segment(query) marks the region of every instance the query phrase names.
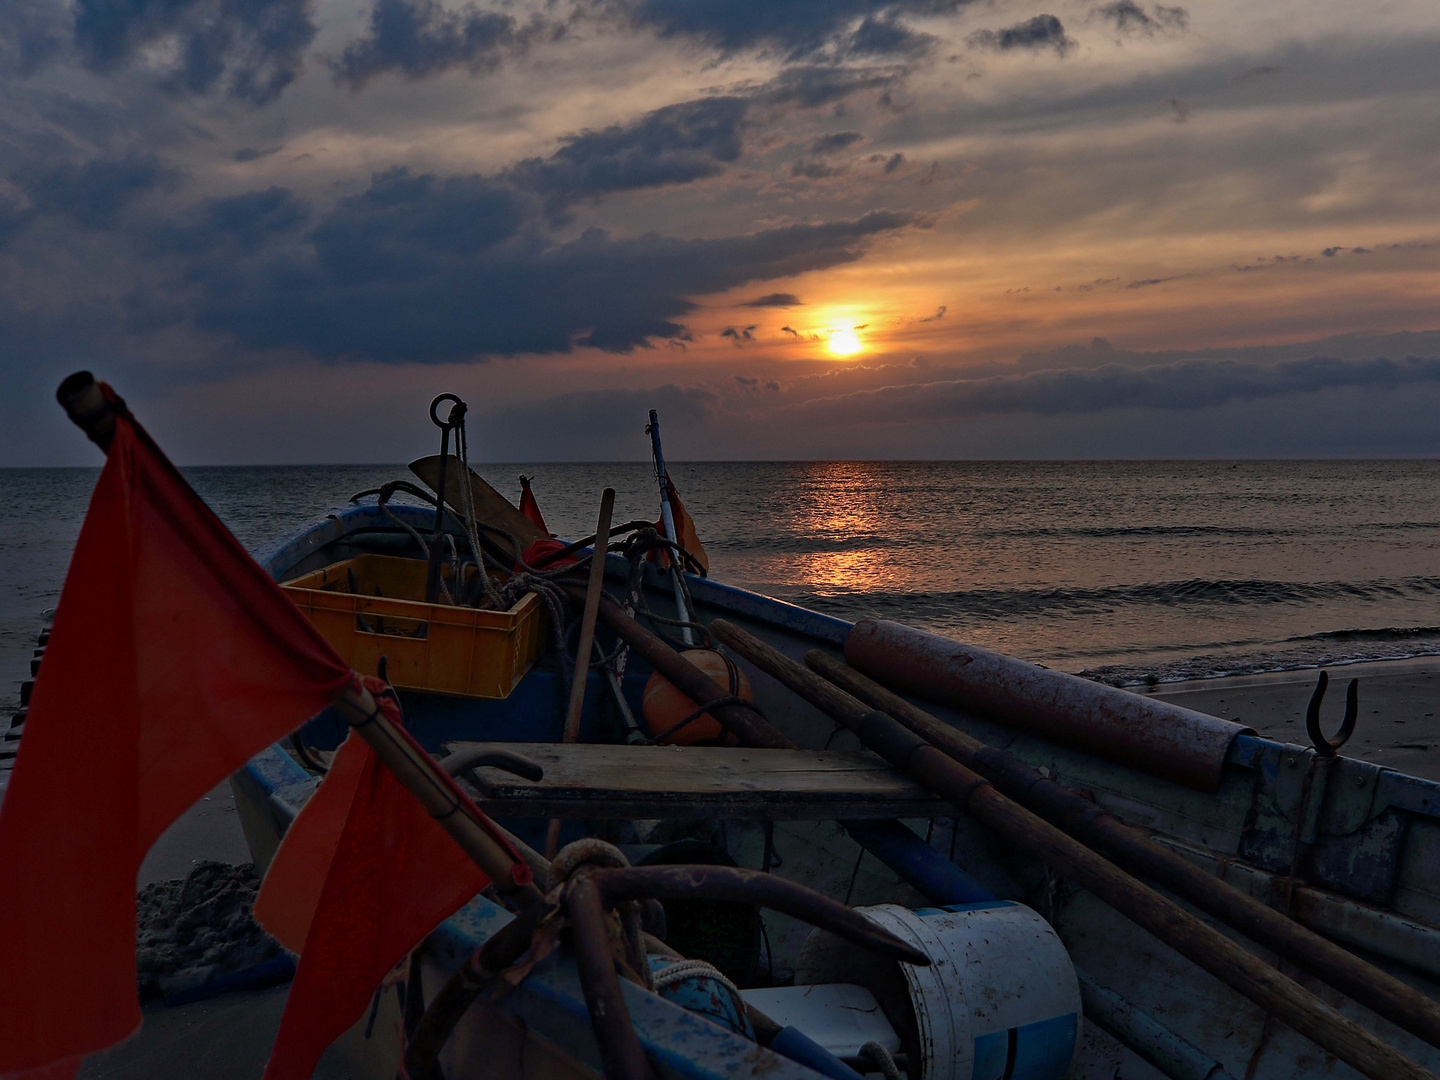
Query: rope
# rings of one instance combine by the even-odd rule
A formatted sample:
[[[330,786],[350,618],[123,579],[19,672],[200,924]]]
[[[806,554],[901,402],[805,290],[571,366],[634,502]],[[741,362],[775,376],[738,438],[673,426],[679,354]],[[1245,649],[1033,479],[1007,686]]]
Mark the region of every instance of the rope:
[[[585,866],[616,868],[629,867],[629,860],[620,849],[609,843],[592,837],[574,841],[560,850],[552,861],[547,883],[552,892],[566,882],[576,871]],[[641,922],[641,904],[635,900],[615,905],[630,954],[639,959],[640,970],[635,972],[647,990],[655,990],[654,977],[648,962]]]
[[[857,1056],[863,1059],[867,1058],[876,1064],[887,1080],[905,1080],[904,1076],[888,1050],[878,1042],[870,1041],[861,1046]]]
[[[743,1013],[743,999],[737,986],[727,977],[710,963],[697,959],[675,959],[653,974],[653,990],[658,993],[665,988],[675,983],[690,979],[712,979],[723,986],[733,994]]]

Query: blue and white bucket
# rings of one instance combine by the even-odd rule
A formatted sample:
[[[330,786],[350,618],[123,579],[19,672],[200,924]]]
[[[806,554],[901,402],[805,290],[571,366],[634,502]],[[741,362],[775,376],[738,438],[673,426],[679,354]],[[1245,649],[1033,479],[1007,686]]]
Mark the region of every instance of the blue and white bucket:
[[[933,962],[928,968],[901,963],[918,1027],[925,1080],[1062,1080],[1078,1045],[1081,1015],[1080,994],[1074,968],[1055,930],[1032,909],[1007,901],[988,902],[913,910],[890,904],[857,909],[881,926],[925,952]]]

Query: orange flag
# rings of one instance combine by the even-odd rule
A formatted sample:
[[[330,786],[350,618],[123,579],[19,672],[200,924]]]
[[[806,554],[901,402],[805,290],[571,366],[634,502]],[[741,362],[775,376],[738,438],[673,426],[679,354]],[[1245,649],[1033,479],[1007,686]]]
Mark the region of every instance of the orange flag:
[[[329,705],[351,676],[348,668],[210,511],[111,393],[117,414],[114,437],[76,546],[33,694],[24,737],[0,814],[0,908],[6,923],[6,947],[0,951],[0,1074],[53,1065],[108,1046],[130,1034],[141,1023],[136,988],[136,876],[146,851],[174,819],[259,750]]]
[[[520,479],[522,487],[522,492],[519,507],[520,511],[535,525],[543,532],[549,535],[550,531],[544,519],[531,488],[530,478],[522,475]]]
[[[288,831],[264,880],[254,911],[257,921],[301,958],[265,1076],[267,1080],[302,1080],[309,1078],[325,1049],[363,1014],[377,985],[422,937],[486,886],[489,880],[354,733],[339,750],[324,781]],[[399,723],[399,710],[393,699],[377,697],[393,722]],[[364,680],[373,693],[384,688],[377,679]]]
[[[702,569],[702,575],[708,576],[709,565],[708,556],[698,537],[694,521],[686,510],[672,482],[667,478],[667,490],[676,530],[676,541],[683,550],[691,556]],[[663,566],[669,566],[668,557],[664,552],[652,552],[656,562]],[[655,528],[664,536],[663,520],[655,522]]]

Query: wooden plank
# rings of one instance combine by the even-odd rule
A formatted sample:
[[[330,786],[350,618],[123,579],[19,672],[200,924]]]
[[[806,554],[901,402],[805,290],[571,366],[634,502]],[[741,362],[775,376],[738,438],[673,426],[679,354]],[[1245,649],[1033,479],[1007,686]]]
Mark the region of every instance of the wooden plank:
[[[533,783],[488,766],[465,775],[474,780],[480,805],[490,813],[507,816],[609,819],[645,819],[692,816],[755,820],[869,819],[949,816],[949,805],[869,752],[541,743],[489,743],[525,756],[542,765],[545,779]],[[454,742],[445,745],[452,752],[486,744]]]
[[[469,475],[476,513],[480,520],[503,529],[516,537],[523,549],[538,539],[548,539],[548,535],[542,531],[502,495],[471,469]],[[446,484],[445,499],[448,506],[458,514],[461,501],[460,476],[462,468],[457,458],[451,455],[446,464]],[[438,487],[440,455],[432,455],[411,462],[408,468],[434,492]],[[500,547],[509,548],[503,538],[482,532],[482,540]]]

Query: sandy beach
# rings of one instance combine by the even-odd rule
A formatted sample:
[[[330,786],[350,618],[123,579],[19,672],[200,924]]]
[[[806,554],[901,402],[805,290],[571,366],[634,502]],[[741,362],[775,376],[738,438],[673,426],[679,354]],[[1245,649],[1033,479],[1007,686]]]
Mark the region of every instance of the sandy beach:
[[[1343,715],[1345,688],[1351,678],[1359,678],[1357,726],[1342,754],[1436,781],[1440,776],[1440,656],[1411,659],[1341,665],[1329,668],[1330,684],[1321,711],[1322,730],[1333,736]],[[1267,738],[1308,747],[1304,715],[1318,675],[1317,668],[1293,671],[1163,684],[1146,693],[1175,704],[1246,724]]]

